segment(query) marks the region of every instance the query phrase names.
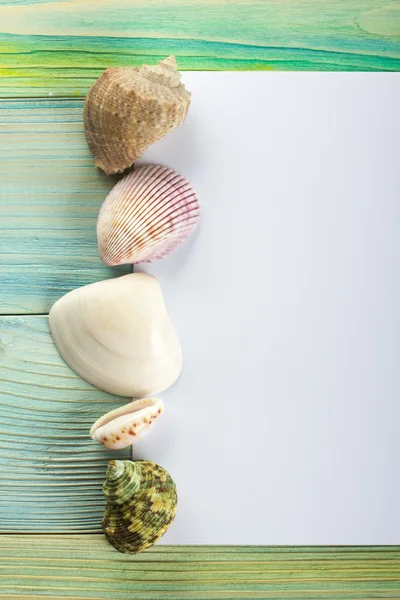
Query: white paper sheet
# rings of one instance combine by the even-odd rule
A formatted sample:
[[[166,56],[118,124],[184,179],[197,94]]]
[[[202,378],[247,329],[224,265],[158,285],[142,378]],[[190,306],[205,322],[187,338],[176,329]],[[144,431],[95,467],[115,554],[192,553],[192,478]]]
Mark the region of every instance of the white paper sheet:
[[[178,383],[162,396],[167,409],[151,434],[134,448],[134,456],[155,460],[170,470],[179,487],[179,515],[162,542],[206,544],[392,544],[400,542],[399,434],[400,348],[399,303],[400,147],[400,80],[396,74],[228,73],[185,73],[183,78],[194,98],[185,124],[147,151],[143,161],[170,165],[190,179],[196,188],[202,205],[202,221],[197,233],[172,256],[141,268],[160,278],[171,316],[181,336],[184,352],[184,371]]]

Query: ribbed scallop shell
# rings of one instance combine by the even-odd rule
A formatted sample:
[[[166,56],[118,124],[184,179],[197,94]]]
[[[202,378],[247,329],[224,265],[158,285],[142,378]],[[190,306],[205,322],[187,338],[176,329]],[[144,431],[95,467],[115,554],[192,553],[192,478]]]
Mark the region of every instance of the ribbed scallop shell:
[[[129,67],[107,68],[91,87],[86,97],[84,107],[84,121],[87,140],[95,159],[95,164],[108,174],[121,172],[132,165],[152,143],[157,141],[180,125],[185,119],[190,101],[190,94],[179,80],[181,76],[177,69],[175,57],[171,56],[155,65],[144,65],[140,68]]]
[[[131,173],[122,178],[111,191],[101,207],[97,224],[98,249],[103,262],[108,265],[118,265],[128,263],[151,262],[173,251],[184,241],[195,228],[199,220],[200,210],[198,199],[190,183],[178,173],[164,166],[151,165],[137,168]]]
[[[113,460],[109,462],[103,489],[107,502],[102,524],[103,530],[108,541],[120,552],[131,554],[141,552],[151,546],[161,538],[175,518],[177,499],[176,487],[170,475],[164,468],[150,461],[127,461]]]
[[[161,400],[154,398],[143,398],[132,402],[107,413],[97,420],[93,425],[90,431],[90,437],[96,441],[111,449],[121,449],[131,445],[140,439],[151,428],[155,421],[162,412],[164,408]]]

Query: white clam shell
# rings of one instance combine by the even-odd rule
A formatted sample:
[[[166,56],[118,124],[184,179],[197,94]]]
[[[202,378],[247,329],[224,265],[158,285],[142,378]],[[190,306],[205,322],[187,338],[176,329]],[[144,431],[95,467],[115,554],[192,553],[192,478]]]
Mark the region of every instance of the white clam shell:
[[[145,399],[136,400],[115,410],[111,411],[103,416],[94,423],[90,431],[90,437],[96,441],[111,449],[121,449],[131,445],[143,436],[150,428],[158,417],[163,411],[164,407],[162,401],[156,398],[143,398]]]
[[[49,314],[49,324],[53,339],[61,356],[70,367],[84,379],[101,389],[120,396],[139,397],[157,394],[171,385],[180,375],[182,368],[182,353],[179,339],[167,312],[160,286],[156,278],[144,273],[134,273],[117,278],[90,284],[70,292],[55,303]]]
[[[100,209],[97,225],[98,249],[103,262],[108,265],[117,265],[129,263],[150,262],[160,258],[176,249],[189,235],[195,228],[199,220],[200,210],[198,199],[190,183],[183,176],[164,166],[151,165],[138,168],[121,179],[111,191]]]

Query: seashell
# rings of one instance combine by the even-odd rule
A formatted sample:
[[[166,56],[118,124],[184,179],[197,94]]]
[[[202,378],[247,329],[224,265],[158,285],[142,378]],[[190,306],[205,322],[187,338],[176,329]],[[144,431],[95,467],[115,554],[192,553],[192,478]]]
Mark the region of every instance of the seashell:
[[[87,140],[95,159],[95,164],[108,174],[121,172],[133,164],[149,146],[160,139],[180,125],[185,119],[190,102],[190,94],[180,81],[181,75],[177,70],[175,57],[171,56],[154,66],[144,65],[139,68],[127,67],[106,69],[90,88],[85,100],[84,109],[84,121]]]
[[[90,431],[90,437],[96,441],[111,449],[121,449],[131,445],[143,436],[150,428],[159,415],[163,412],[164,407],[161,399],[151,398],[143,398],[145,399],[136,400],[115,410],[109,412],[95,422]]]
[[[129,263],[150,262],[172,252],[184,241],[195,228],[199,220],[200,209],[197,197],[192,187],[186,179],[171,169],[161,166],[150,165],[138,168],[121,179],[111,191],[100,209],[97,225],[98,249],[103,262],[108,265],[117,265]]]
[[[120,552],[131,554],[141,552],[151,546],[161,538],[175,518],[177,499],[176,487],[170,475],[163,467],[149,461],[110,460],[103,488],[107,503],[102,524],[103,530],[108,541]]]
[[[144,273],[132,273],[121,277],[91,284],[71,291],[55,303],[49,314],[49,323],[54,342],[62,358],[81,377],[99,388],[111,393],[123,396],[139,397],[156,394],[170,386],[178,377],[182,369],[182,355],[180,341],[168,315],[160,286],[156,278]]]

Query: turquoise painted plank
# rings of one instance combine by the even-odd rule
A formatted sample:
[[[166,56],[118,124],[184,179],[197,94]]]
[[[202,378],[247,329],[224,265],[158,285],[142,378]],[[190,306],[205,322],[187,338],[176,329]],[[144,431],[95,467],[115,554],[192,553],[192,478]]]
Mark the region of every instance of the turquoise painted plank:
[[[193,0],[77,0],[44,2],[40,0],[1,0],[0,9],[0,96],[84,95],[91,83],[109,65],[129,65],[138,66],[144,62],[153,62],[172,53],[176,54],[180,69],[199,70],[248,70],[261,69],[294,70],[391,71],[400,69],[400,5],[393,0],[290,0],[279,2],[272,0],[216,0],[209,2]]]
[[[104,266],[97,252],[96,223],[98,211],[108,192],[115,183],[116,178],[106,176],[93,166],[93,160],[84,135],[81,101],[52,100],[36,101],[3,101],[0,105],[0,277],[1,281],[0,314],[48,313],[55,300],[72,289],[92,282],[128,272],[131,267],[111,268]]]
[[[100,391],[76,376],[60,358],[50,336],[47,316],[7,317],[2,316],[0,322],[0,532],[73,532],[100,531],[104,504],[102,489],[107,462],[112,457],[129,457],[129,449],[116,452],[109,451],[89,438],[89,430],[92,423],[104,413],[125,403],[126,399],[115,397]]]
[[[100,536],[92,535],[34,536],[0,536],[0,598],[105,598],[109,599],[148,598],[155,600],[189,598],[214,600],[218,598],[288,599],[295,600],[325,599],[342,600],[376,598],[400,598],[400,547],[305,547],[157,546],[140,555],[130,556],[119,554]]]

